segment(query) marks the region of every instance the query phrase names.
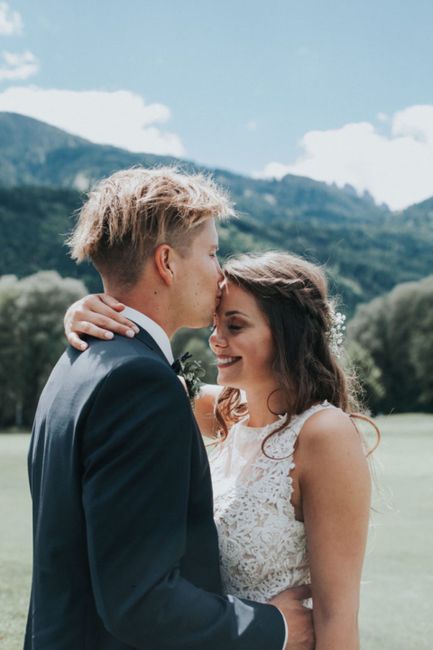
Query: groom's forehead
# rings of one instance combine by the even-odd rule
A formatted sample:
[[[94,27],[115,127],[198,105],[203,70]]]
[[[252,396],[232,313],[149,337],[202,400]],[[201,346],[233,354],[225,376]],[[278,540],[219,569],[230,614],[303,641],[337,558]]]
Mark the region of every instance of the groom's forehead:
[[[210,219],[204,223],[200,231],[197,236],[197,240],[205,246],[211,247],[218,248],[219,242],[219,238],[218,233],[214,219]]]

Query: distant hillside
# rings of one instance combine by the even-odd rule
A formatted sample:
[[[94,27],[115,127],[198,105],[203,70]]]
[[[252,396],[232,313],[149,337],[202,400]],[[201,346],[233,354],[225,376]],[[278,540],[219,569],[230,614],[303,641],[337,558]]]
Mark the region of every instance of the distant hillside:
[[[141,164],[148,166],[157,164],[173,162],[172,158],[142,154],[135,154],[110,146],[96,145],[84,139],[69,134],[55,127],[25,116],[12,113],[0,112],[0,186],[8,187],[30,185],[66,188],[84,190],[98,178],[108,175],[120,168]]]
[[[286,249],[327,264],[333,287],[342,297],[349,315],[355,306],[387,291],[400,282],[421,278],[432,271],[433,229],[421,231],[417,226],[396,223],[391,219],[377,223],[337,222],[307,219],[303,221],[289,220],[285,223],[262,223],[257,219],[246,215],[241,218],[220,226],[221,257],[247,250]],[[73,213],[82,203],[82,194],[72,190],[44,188],[0,189],[0,275],[9,274],[24,276],[41,269],[56,269],[64,276],[81,277],[91,290],[100,290],[99,281],[90,264],[76,266],[68,256],[63,242],[73,223]]]
[[[388,211],[369,201],[335,187],[306,178],[290,175],[281,180],[256,180],[223,170],[207,168],[174,158],[145,154],[138,154],[114,147],[95,144],[34,119],[11,113],[0,112],[0,186],[13,187],[28,185],[85,190],[96,180],[120,169],[137,165],[150,166],[168,164],[177,164],[187,170],[200,169],[211,173],[232,192],[238,210],[267,221],[302,218],[312,216],[335,220],[350,219],[372,220]]]
[[[419,279],[433,272],[433,198],[399,213],[392,213],[385,207],[378,207],[371,200],[310,179],[288,175],[280,181],[251,179],[219,169],[207,170],[230,191],[241,218],[220,226],[222,257],[241,251],[283,248],[327,264],[333,290],[339,292],[349,313],[359,304],[390,290],[398,283]],[[193,163],[143,154],[134,154],[120,149],[93,144],[35,120],[14,114],[0,113],[0,224],[0,275],[10,273],[23,276],[41,269],[56,269],[63,275],[82,277],[91,290],[100,288],[95,273],[88,264],[77,268],[68,257],[63,241],[73,222],[72,215],[82,202],[82,191],[89,183],[118,169],[137,164],[146,166],[176,162],[184,169],[198,169]]]
[[[433,197],[417,204],[411,206],[398,215],[401,221],[402,221],[423,227],[433,227]]]

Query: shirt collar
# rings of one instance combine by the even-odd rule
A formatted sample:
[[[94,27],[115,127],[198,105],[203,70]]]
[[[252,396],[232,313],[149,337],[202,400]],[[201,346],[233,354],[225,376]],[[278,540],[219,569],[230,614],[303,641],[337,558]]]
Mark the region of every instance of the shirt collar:
[[[142,313],[130,307],[126,306],[122,312],[122,315],[131,320],[148,332],[149,335],[153,338],[164,354],[170,364],[173,364],[174,358],[169,337],[161,326],[150,318]]]

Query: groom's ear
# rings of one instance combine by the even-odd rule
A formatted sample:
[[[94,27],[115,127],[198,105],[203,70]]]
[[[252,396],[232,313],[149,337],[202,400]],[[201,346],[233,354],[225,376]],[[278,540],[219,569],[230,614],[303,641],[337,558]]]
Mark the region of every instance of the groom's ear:
[[[171,286],[173,282],[176,264],[175,256],[176,257],[174,249],[169,244],[161,244],[154,250],[154,260],[157,271],[162,280],[167,286]]]

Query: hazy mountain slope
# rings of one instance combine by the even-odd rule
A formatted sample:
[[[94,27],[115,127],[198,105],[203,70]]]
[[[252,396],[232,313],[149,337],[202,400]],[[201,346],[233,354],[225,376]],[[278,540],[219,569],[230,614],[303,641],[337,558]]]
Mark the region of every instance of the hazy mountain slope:
[[[0,186],[10,187],[14,186],[33,185],[85,190],[90,183],[119,169],[140,164],[146,166],[169,164],[178,164],[187,170],[200,169],[211,173],[230,190],[240,212],[245,212],[261,220],[301,219],[305,216],[319,216],[324,219],[338,220],[343,218],[369,220],[384,214],[386,210],[379,208],[371,201],[326,184],[297,176],[289,175],[280,181],[272,180],[258,180],[218,169],[208,169],[190,162],[154,155],[133,153],[114,147],[94,144],[39,121],[21,115],[0,112]]]
[[[97,145],[32,118],[12,113],[0,112],[0,185],[8,187],[14,186],[31,185],[66,188],[84,190],[96,179],[110,174],[117,169],[140,164],[147,166],[173,162],[173,158],[141,154],[136,154],[111,146]]]

